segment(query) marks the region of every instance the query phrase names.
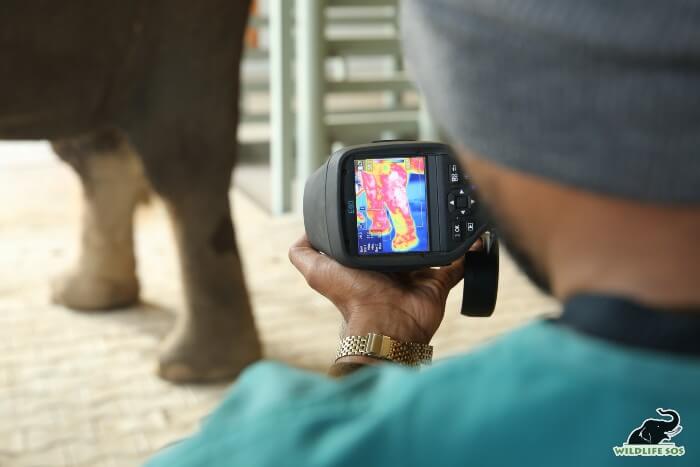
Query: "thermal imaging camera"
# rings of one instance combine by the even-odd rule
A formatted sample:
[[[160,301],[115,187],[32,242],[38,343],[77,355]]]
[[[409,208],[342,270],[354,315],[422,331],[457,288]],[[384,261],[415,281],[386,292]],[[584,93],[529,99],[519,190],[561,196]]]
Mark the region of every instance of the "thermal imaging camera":
[[[336,151],[306,182],[303,204],[304,223],[308,239],[315,248],[349,267],[387,272],[415,270],[426,267],[447,265],[466,255],[465,296],[468,288],[471,295],[465,315],[490,315],[495,304],[498,272],[498,246],[487,216],[478,199],[475,186],[461,168],[451,148],[443,143],[411,141],[383,141],[348,147]],[[469,248],[481,237],[484,241],[484,249],[468,254]]]

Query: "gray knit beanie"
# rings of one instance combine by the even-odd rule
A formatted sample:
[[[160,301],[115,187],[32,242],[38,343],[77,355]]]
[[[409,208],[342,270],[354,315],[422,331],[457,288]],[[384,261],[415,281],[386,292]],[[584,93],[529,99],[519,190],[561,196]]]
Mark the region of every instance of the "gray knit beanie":
[[[691,0],[403,0],[402,29],[404,48],[410,70],[437,121],[453,140],[489,160],[511,168],[595,192],[652,202],[696,204],[700,202],[700,2]]]

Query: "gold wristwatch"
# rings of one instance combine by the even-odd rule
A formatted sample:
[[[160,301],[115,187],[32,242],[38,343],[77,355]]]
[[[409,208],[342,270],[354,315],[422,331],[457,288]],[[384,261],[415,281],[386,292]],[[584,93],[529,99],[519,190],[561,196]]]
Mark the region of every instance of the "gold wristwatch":
[[[336,361],[341,358],[347,356],[364,356],[392,361],[398,363],[409,366],[417,366],[430,363],[432,359],[433,347],[427,344],[403,342],[394,339],[390,337],[375,333],[370,333],[364,336],[349,336],[342,339],[339,346],[336,356]]]

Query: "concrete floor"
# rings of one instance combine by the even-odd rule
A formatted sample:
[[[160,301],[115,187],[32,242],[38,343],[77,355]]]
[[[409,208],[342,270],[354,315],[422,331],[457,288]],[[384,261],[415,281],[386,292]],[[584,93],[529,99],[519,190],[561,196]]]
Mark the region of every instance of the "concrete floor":
[[[157,201],[140,209],[137,221],[137,241],[143,304],[130,309],[100,314],[79,313],[49,304],[49,279],[69,264],[76,255],[81,197],[77,178],[40,143],[0,143],[0,466],[136,466],[161,446],[190,433],[217,402],[228,386],[174,386],[155,378],[153,370],[159,340],[171,326],[181,304],[176,258],[164,209]],[[233,190],[234,215],[259,328],[264,342],[266,357],[315,371],[324,371],[331,361],[336,345],[339,315],[327,301],[311,291],[286,259],[287,246],[304,231],[298,216],[272,218],[243,195]],[[536,292],[504,256],[499,303],[493,319],[465,319],[457,314],[461,290],[455,288],[448,302],[447,319],[434,340],[438,359],[473,347],[540,314],[555,312],[558,305]]]

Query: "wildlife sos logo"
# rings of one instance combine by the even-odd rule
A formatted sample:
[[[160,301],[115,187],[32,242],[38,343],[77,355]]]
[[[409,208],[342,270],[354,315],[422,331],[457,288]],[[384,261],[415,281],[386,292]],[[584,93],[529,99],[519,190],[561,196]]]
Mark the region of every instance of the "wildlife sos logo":
[[[664,417],[671,417],[662,419],[656,418],[648,418],[642,422],[642,424],[633,430],[629,435],[626,442],[621,446],[613,446],[614,456],[682,456],[686,453],[684,446],[678,446],[670,440],[682,431],[683,427],[680,423],[680,416],[677,411],[671,409],[657,408],[655,412]]]

